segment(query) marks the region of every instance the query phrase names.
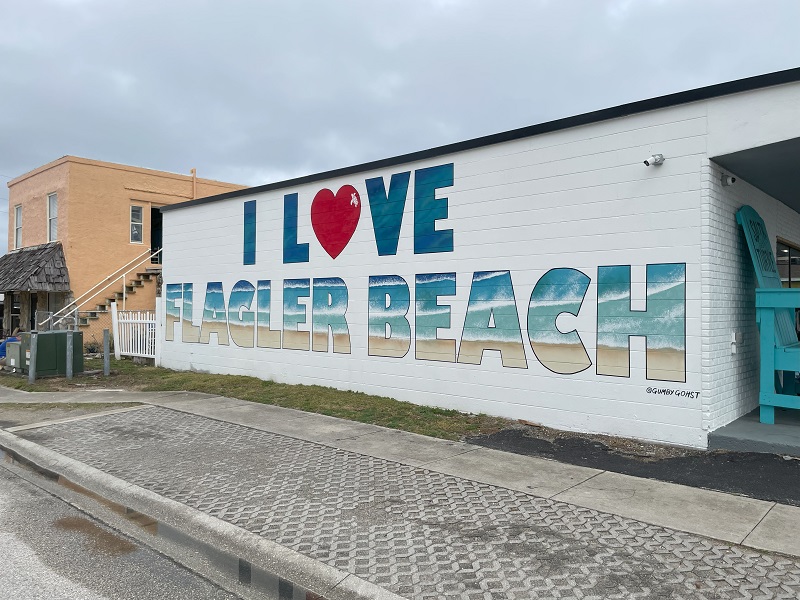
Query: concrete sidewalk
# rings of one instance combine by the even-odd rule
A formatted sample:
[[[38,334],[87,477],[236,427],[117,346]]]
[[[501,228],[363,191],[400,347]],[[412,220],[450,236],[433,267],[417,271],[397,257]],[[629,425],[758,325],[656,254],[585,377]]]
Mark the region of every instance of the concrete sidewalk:
[[[105,391],[34,395],[0,388],[0,402],[147,402],[148,406],[19,427],[0,432],[0,447],[91,491],[196,539],[208,539],[237,558],[242,596],[253,577],[240,571],[277,573],[297,586],[329,598],[378,597],[431,598],[629,597],[740,598],[757,591],[765,598],[800,597],[800,561],[799,508],[517,455],[291,410],[220,397],[180,392],[145,394]]]

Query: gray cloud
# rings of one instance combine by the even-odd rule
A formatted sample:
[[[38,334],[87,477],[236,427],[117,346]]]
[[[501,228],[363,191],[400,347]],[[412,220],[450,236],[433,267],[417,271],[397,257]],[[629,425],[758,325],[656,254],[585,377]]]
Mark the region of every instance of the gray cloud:
[[[0,53],[0,174],[12,177],[67,154],[186,173],[193,166],[203,176],[253,185],[408,152],[635,100],[800,65],[795,39],[800,7],[796,0],[754,2],[742,0],[589,0],[569,2],[538,0],[360,0],[324,1],[204,0],[28,0],[4,4]]]

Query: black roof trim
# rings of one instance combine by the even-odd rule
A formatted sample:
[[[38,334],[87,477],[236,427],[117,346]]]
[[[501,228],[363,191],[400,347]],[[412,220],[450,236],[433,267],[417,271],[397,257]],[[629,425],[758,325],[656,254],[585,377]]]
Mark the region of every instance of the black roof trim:
[[[436,157],[441,155],[464,151],[509,141],[650,111],[752,90],[800,81],[800,67],[746,78],[643,100],[520,128],[392,157],[258,186],[161,207],[162,212],[279,189],[293,187],[314,182]]]

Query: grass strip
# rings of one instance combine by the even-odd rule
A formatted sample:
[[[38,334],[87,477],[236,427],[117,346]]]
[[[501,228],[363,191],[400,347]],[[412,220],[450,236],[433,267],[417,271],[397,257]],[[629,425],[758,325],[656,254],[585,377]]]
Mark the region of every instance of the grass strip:
[[[30,385],[25,378],[10,375],[0,376],[0,385],[33,392],[72,391],[79,389],[112,388],[133,391],[189,391],[206,393],[326,415],[449,440],[459,440],[469,436],[493,433],[510,426],[511,420],[480,414],[470,414],[446,409],[422,406],[385,397],[315,385],[292,385],[263,380],[248,376],[222,375],[188,371],[175,371],[163,368],[138,365],[129,360],[112,360],[112,374],[107,378],[100,376],[77,377],[71,383],[62,378],[41,379]],[[85,359],[85,370],[102,369],[102,359]]]

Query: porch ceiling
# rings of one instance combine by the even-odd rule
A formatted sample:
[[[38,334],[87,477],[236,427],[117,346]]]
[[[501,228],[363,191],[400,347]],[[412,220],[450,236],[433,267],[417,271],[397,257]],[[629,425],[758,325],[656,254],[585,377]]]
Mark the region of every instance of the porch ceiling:
[[[787,205],[800,214],[800,137],[714,157],[711,159],[725,169]]]

